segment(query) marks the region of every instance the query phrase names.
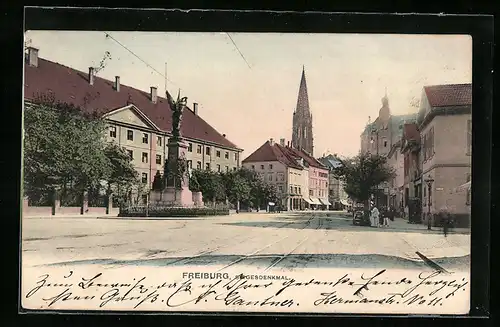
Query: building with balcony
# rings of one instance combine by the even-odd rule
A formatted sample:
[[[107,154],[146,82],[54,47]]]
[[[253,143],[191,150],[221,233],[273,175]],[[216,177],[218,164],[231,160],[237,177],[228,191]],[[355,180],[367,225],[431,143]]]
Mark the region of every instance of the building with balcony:
[[[335,155],[330,154],[317,159],[329,169],[329,190],[328,201],[332,204],[331,209],[340,210],[348,205],[348,197],[344,189],[344,183],[340,180],[336,178],[332,172],[332,170],[340,166],[341,164],[339,158]]]
[[[171,134],[172,124],[172,111],[165,97],[158,96],[157,87],[153,86],[147,92],[122,84],[119,75],[112,81],[97,77],[94,67],[89,68],[89,72],[85,73],[39,57],[37,48],[28,48],[25,60],[24,101],[25,105],[33,104],[40,95],[52,95],[56,101],[72,104],[86,112],[93,112],[106,119],[108,124],[107,139],[125,148],[128,152],[143,184],[149,189],[157,171],[162,171],[168,150],[166,143]],[[216,130],[200,116],[197,102],[184,110],[181,132],[188,145],[187,155],[188,165],[193,168],[221,171],[236,170],[240,165],[240,155],[243,150],[239,148],[227,138]]]

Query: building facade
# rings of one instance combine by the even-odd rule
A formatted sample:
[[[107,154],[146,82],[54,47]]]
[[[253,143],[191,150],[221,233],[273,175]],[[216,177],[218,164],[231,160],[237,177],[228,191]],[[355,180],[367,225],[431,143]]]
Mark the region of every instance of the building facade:
[[[344,189],[344,183],[340,180],[336,178],[332,172],[332,170],[340,166],[341,164],[340,160],[334,155],[330,154],[317,159],[329,169],[329,188],[328,192],[329,194],[328,198],[331,205],[330,209],[338,210],[342,209],[348,205],[348,197]]]
[[[107,138],[110,142],[115,142],[127,150],[146,190],[150,190],[156,171],[163,172],[164,164],[168,154],[167,141],[171,134],[172,123],[171,110],[165,98],[157,95],[157,88],[153,86],[146,92],[121,84],[120,77],[116,76],[113,82],[97,76],[93,67],[89,68],[88,74],[39,57],[37,48],[29,48],[26,56],[25,69],[24,102],[28,104],[36,101],[37,96],[45,94],[53,95],[56,101],[73,104],[86,112],[94,112],[105,119],[108,125]],[[199,115],[197,102],[184,110],[181,132],[188,146],[187,155],[188,165],[194,169],[210,169],[216,171],[236,170],[240,165],[240,155],[243,150],[228,140],[225,135],[218,132],[203,119]]]
[[[420,107],[417,123],[419,127],[421,137],[422,181],[425,185],[423,196],[423,219],[425,223],[429,216],[433,219],[435,213],[441,210],[446,210],[453,214],[458,225],[470,226],[470,192],[452,192],[455,188],[471,180],[472,128],[472,88],[471,84],[454,84],[452,85],[437,85],[424,87],[421,98]]]
[[[293,114],[292,141],[292,148],[303,150],[312,156],[314,152],[314,142],[312,120],[312,114],[309,106],[307,86],[304,66],[301,79],[296,107]]]
[[[283,208],[290,210],[303,210],[307,208],[322,209],[328,209],[330,203],[328,200],[328,169],[314,158],[304,151],[296,149],[292,147],[282,138],[278,144],[272,138],[242,161],[243,167],[253,170],[260,174],[264,180],[277,186],[278,193],[282,199]]]
[[[401,141],[394,143],[388,155],[388,163],[394,170],[395,174],[394,178],[389,181],[389,201],[388,205],[396,209],[400,217],[404,211],[404,199],[403,199],[405,179],[404,172],[405,172],[404,163],[405,163],[404,156],[401,152]]]

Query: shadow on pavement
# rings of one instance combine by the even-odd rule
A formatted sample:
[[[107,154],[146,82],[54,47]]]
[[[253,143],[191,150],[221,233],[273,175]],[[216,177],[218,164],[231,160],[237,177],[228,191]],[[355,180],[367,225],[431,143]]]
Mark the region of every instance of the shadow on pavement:
[[[273,221],[255,221],[233,222],[228,222],[220,223],[220,225],[228,225],[246,227],[271,228],[285,228],[301,230],[303,229],[322,230],[333,230],[355,232],[364,232],[368,231],[375,232],[399,232],[410,233],[433,234],[443,234],[443,230],[435,227],[431,230],[425,229],[418,225],[408,224],[378,228],[366,226],[353,226],[351,218],[330,218],[314,217],[314,220],[309,221],[310,218],[302,217],[297,217],[296,219],[286,218],[286,222],[277,220]],[[471,234],[467,232],[455,231],[451,230],[447,234]]]
[[[237,264],[238,265],[265,267],[275,264],[274,267],[279,268],[373,268],[433,270],[422,261],[416,261],[394,256],[381,255],[377,254],[362,254],[358,255],[348,254],[293,254],[289,255],[284,258],[282,254],[268,254],[245,257],[241,255],[205,255],[194,257],[175,257],[137,260],[125,260],[103,259],[69,261],[42,265],[40,266],[93,265],[91,264],[106,265],[139,266],[154,266],[158,267],[167,266],[173,266],[198,265],[202,266],[219,265],[228,265],[242,258]],[[462,270],[470,266],[470,256],[465,256],[461,257],[456,257],[434,258],[432,260],[439,265],[451,270],[456,269]]]

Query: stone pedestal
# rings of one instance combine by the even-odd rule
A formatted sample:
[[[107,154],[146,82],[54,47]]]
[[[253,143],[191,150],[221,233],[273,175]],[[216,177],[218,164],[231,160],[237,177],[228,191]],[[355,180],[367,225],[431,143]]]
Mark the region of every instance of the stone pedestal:
[[[113,207],[113,203],[112,198],[113,200],[112,194],[109,194],[106,199],[106,214],[110,214],[111,211]]]
[[[177,140],[170,138],[167,143],[168,151],[168,166],[172,169],[178,165],[180,160],[183,160],[185,170],[182,177],[180,179],[178,176],[174,177],[166,176],[166,186],[163,192],[153,191],[151,193],[151,204],[155,204],[182,207],[189,207],[203,205],[203,202],[198,200],[202,197],[201,192],[194,192],[200,195],[194,195],[189,189],[189,180],[188,169],[186,160],[187,144],[182,140]]]
[[[204,206],[202,194],[202,192],[192,192],[192,196],[194,204],[194,205],[200,207]]]

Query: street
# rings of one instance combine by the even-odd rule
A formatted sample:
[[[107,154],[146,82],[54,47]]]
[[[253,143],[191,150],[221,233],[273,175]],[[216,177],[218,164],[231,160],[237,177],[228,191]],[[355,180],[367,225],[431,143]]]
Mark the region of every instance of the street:
[[[367,268],[432,269],[416,254],[419,252],[444,269],[461,271],[469,269],[470,233],[453,232],[445,238],[439,228],[429,232],[423,225],[412,225],[397,217],[389,228],[377,228],[353,226],[351,218],[342,213],[322,212],[286,212],[280,214],[250,213],[208,218],[133,219],[121,218],[23,218],[22,251],[23,266],[101,265],[105,267],[144,266],[199,266],[216,265],[222,271],[230,267],[245,266],[264,272],[272,268],[292,271],[304,268]]]

